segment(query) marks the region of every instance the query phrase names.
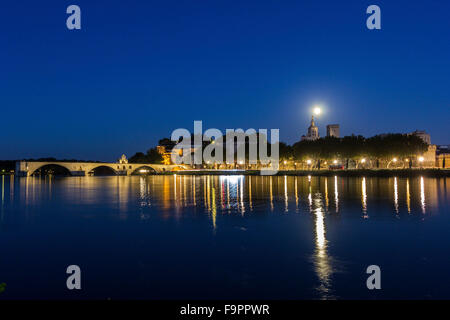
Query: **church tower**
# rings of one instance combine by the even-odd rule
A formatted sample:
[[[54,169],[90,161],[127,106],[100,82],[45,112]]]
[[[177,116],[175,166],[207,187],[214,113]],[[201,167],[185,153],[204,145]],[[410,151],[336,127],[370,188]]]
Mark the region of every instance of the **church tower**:
[[[308,129],[308,136],[312,139],[310,140],[315,140],[319,138],[319,133],[318,128],[315,124],[314,120],[314,116],[312,116],[311,124],[309,128]]]
[[[314,120],[314,116],[312,116],[311,123],[309,127],[308,126],[308,131],[306,136],[302,135],[302,140],[316,140],[320,138],[319,133],[318,127],[315,124]]]

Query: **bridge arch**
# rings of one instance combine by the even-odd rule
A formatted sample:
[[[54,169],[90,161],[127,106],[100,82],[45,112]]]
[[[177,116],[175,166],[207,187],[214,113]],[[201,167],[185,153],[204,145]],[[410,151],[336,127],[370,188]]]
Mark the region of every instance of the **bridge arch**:
[[[131,175],[139,175],[154,174],[158,172],[156,169],[148,165],[143,165],[134,169],[131,173]]]
[[[39,167],[32,169],[30,175],[45,174],[59,175],[72,176],[70,168],[67,167],[62,164],[46,163],[47,164],[40,165]]]
[[[108,165],[102,164],[98,164],[100,165],[90,168],[90,169],[88,173],[93,175],[96,176],[101,176],[114,175],[118,175],[118,172],[112,167]]]

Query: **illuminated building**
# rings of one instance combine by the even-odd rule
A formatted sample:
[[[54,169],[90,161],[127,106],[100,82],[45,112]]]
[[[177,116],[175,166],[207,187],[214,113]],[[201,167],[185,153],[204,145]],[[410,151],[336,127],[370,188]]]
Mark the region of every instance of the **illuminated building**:
[[[308,126],[308,131],[306,137],[304,134],[301,138],[302,142],[304,140],[312,140],[310,141],[316,140],[320,138],[319,133],[318,127],[315,124],[314,120],[314,116],[312,116],[311,123],[309,127]]]
[[[340,129],[339,124],[329,124],[331,125],[327,125],[327,137],[334,137],[339,138],[340,136]]]
[[[121,164],[128,164],[128,162],[127,158],[125,154],[122,154],[121,158],[119,160],[118,158],[118,163]]]
[[[425,153],[420,156],[424,158],[420,158],[419,163],[416,164],[421,167],[425,167],[432,168],[436,166],[436,152],[437,146],[431,144],[431,138],[429,134],[424,131],[421,131],[417,130],[409,134],[414,135],[420,138],[428,145],[428,149]]]
[[[436,154],[437,152],[436,159],[436,166],[439,168],[450,168],[450,146],[446,145],[440,145],[442,146],[437,146]]]

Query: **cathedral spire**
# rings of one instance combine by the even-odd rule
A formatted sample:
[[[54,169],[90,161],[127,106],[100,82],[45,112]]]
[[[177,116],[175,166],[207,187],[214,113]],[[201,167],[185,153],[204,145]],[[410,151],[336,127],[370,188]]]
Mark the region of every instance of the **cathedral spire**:
[[[313,128],[315,125],[314,120],[314,116],[312,116],[311,125]]]

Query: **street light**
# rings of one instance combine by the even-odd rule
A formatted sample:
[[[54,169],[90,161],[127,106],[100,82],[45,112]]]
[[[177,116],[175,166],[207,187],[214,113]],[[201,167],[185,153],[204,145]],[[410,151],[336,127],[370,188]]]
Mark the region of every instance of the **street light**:
[[[337,164],[337,162],[339,161],[335,160],[334,159],[333,164]]]
[[[397,158],[393,158],[393,160],[392,160],[394,163],[397,162]]]
[[[311,164],[311,160],[308,159],[307,162],[308,165]]]
[[[364,157],[362,160],[361,158],[361,163],[365,163],[366,161],[366,159]]]
[[[423,162],[424,161],[424,157],[420,156],[422,157],[419,157],[418,161],[419,159],[419,162]]]

